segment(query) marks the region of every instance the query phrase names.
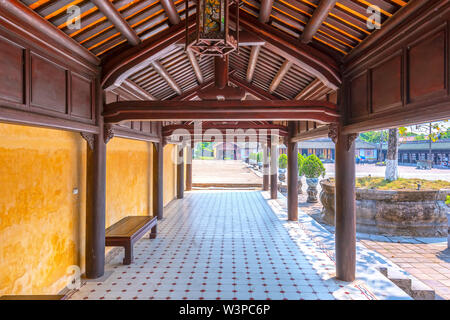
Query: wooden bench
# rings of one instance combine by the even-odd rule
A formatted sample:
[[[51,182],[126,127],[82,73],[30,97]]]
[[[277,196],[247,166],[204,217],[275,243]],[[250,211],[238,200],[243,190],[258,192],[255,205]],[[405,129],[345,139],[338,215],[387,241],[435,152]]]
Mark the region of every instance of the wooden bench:
[[[152,239],[156,238],[157,232],[157,217],[139,216],[129,216],[124,218],[107,228],[105,234],[105,246],[122,246],[125,250],[125,256],[123,260],[123,265],[130,265],[133,261],[133,245],[151,229],[151,232],[149,238]]]

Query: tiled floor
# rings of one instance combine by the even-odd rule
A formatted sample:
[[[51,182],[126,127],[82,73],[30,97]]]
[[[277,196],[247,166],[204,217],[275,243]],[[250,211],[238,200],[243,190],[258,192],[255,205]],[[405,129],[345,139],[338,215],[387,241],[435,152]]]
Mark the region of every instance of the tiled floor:
[[[334,279],[334,262],[304,233],[298,234],[301,241],[293,241],[281,218],[276,215],[260,191],[195,191],[186,193],[184,200],[174,200],[165,211],[165,219],[161,221],[158,228],[159,234],[157,239],[151,240],[144,238],[135,245],[135,263],[127,267],[121,264],[123,254],[121,250],[106,267],[114,272],[105,282],[87,282],[70,298],[75,299],[370,299],[370,289],[363,283],[344,283]]]

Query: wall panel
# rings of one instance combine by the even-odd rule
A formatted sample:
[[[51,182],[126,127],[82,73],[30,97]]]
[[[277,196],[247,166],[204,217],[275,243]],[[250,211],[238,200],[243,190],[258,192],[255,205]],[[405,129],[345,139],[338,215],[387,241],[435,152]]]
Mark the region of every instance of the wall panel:
[[[24,103],[24,71],[23,67],[24,63],[25,49],[9,41],[2,37],[0,37],[0,98],[10,101],[22,104]]]

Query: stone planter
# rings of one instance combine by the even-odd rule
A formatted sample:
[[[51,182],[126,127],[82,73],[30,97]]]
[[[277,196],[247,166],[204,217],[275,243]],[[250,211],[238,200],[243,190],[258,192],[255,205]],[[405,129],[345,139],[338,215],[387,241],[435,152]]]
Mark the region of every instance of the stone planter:
[[[429,190],[413,191],[407,190],[403,191],[366,189],[356,189],[356,217],[357,231],[364,233],[406,236],[439,237],[447,236],[447,216],[450,208],[445,205],[446,194],[450,194],[450,190],[443,190],[437,191]],[[322,213],[322,219],[328,223],[334,225],[335,207],[335,189],[334,184],[325,180],[321,181],[322,190],[320,195],[320,199],[323,206]]]
[[[319,180],[318,178],[306,178],[306,182],[308,186],[307,191],[308,199],[307,197],[307,202],[310,203],[316,203],[318,202],[318,198],[317,196],[318,192],[317,188]]]

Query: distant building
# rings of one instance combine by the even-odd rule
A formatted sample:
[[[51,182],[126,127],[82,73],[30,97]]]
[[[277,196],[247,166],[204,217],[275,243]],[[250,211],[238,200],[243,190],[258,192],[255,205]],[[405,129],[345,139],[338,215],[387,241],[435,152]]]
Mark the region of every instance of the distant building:
[[[429,141],[410,141],[399,144],[399,164],[416,164],[418,161],[433,160],[433,165],[440,165],[444,163],[448,163],[450,156],[450,138],[445,140],[440,140],[431,144],[432,148],[432,159],[429,156]],[[386,142],[383,146],[383,159],[386,159],[387,147]]]
[[[305,156],[309,155],[314,154],[320,158],[320,159],[333,160],[335,159],[335,145],[330,138],[321,138],[317,139],[299,142],[298,147],[299,153]],[[356,143],[356,155],[368,162],[376,162],[378,155],[377,145],[375,144],[365,142],[357,138]]]

